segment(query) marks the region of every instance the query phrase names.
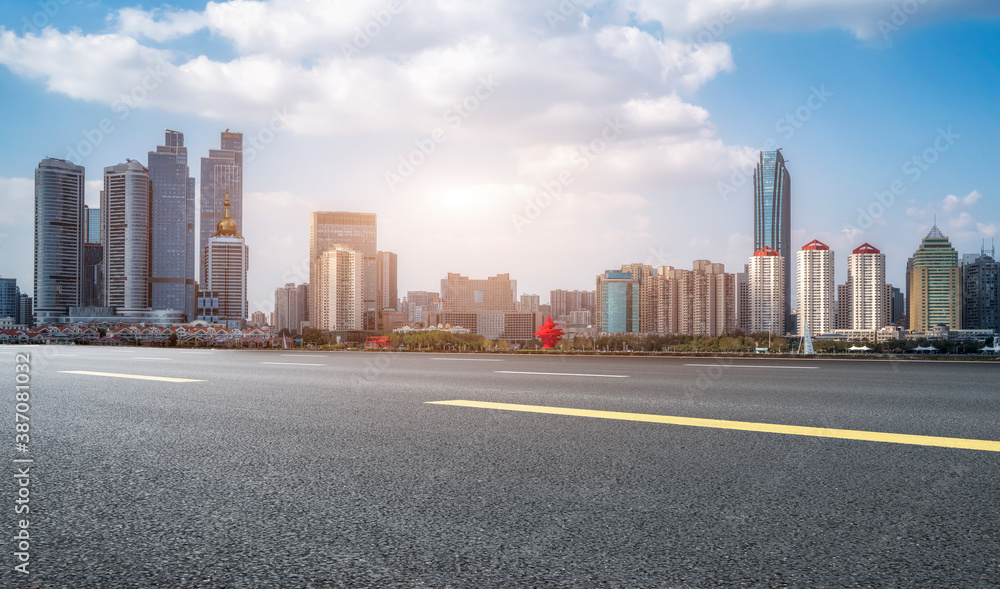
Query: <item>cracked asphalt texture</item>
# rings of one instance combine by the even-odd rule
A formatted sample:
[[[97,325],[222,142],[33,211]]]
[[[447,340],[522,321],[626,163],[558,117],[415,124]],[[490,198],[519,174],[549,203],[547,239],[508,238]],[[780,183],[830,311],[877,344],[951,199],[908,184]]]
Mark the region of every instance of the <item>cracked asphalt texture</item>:
[[[1000,587],[1000,453],[435,405],[427,401],[462,399],[995,440],[1000,440],[1000,364],[746,359],[533,356],[339,352],[221,351],[51,346],[18,348],[31,353],[31,572],[27,577],[13,571],[16,482],[5,476],[3,587],[291,587],[608,587]],[[175,383],[65,374],[66,369],[205,379],[201,382]],[[14,383],[14,347],[0,347],[0,365],[9,390]],[[0,404],[1,431],[13,442],[13,394]],[[501,374],[496,370],[624,375],[628,378]]]

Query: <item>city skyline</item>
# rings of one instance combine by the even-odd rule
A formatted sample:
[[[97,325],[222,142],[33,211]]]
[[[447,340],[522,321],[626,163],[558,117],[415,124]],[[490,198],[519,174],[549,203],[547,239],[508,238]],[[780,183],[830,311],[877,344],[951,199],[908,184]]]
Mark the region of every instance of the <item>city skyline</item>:
[[[573,14],[550,18],[544,6],[525,14],[499,4],[482,6],[496,21],[517,24],[532,34],[503,32],[458,8],[451,18],[468,29],[430,42],[406,7],[362,51],[344,54],[379,5],[360,5],[350,13],[315,13],[317,24],[340,19],[328,41],[305,29],[298,40],[280,36],[262,47],[215,20],[200,4],[145,11],[125,5],[63,6],[37,32],[25,27],[38,8],[7,3],[2,35],[11,45],[0,52],[0,72],[11,89],[4,105],[23,114],[8,131],[25,137],[0,165],[0,200],[11,214],[0,228],[10,252],[0,273],[30,285],[30,172],[42,157],[79,157],[87,169],[87,204],[96,208],[100,169],[154,150],[165,127],[183,132],[190,157],[205,158],[227,128],[243,134],[246,231],[255,246],[249,281],[250,310],[269,310],[275,287],[308,281],[307,214],[320,209],[375,212],[382,223],[380,249],[399,253],[399,291],[430,290],[448,271],[483,277],[509,272],[523,294],[592,288],[595,273],[627,263],[687,267],[693,259],[712,259],[738,270],[752,252],[752,169],[761,151],[782,148],[795,183],[790,245],[793,252],[815,238],[844,253],[865,242],[877,243],[886,255],[886,282],[905,286],[905,262],[930,228],[934,213],[959,254],[975,252],[996,233],[998,209],[990,156],[998,122],[990,105],[999,81],[981,42],[995,32],[997,9],[982,2],[957,2],[948,10],[925,6],[891,30],[892,2],[841,8],[830,2],[809,2],[797,11],[734,6],[719,33],[706,34],[723,17],[681,1],[665,8],[639,3],[633,12],[615,3],[602,12],[575,6]],[[320,54],[314,73],[369,66],[386,82],[369,101],[354,94],[330,102],[330,115],[317,112],[309,92],[289,93],[309,72],[296,59]],[[427,93],[402,85],[412,70],[390,66],[398,57],[438,68],[461,55],[453,82],[426,74]],[[524,101],[533,70],[519,64],[536,54],[539,67],[561,67],[575,74],[564,90],[545,82]],[[76,51],[95,62],[97,88],[61,62],[62,51]],[[86,40],[105,48],[117,43],[142,66],[113,63],[80,47]],[[199,86],[198,66],[232,66],[224,80]],[[269,55],[280,84],[252,72]],[[579,92],[579,80],[592,76],[600,82],[595,92]],[[977,76],[977,86],[955,83],[956,70]],[[283,18],[266,1],[260,6],[276,24]],[[404,87],[412,96],[381,107]],[[846,263],[836,265],[838,285],[846,280]],[[563,53],[551,46],[557,41],[577,50]],[[216,35],[212,43],[200,38],[205,29]],[[670,10],[691,8],[678,20]],[[261,92],[245,91],[252,80]]]

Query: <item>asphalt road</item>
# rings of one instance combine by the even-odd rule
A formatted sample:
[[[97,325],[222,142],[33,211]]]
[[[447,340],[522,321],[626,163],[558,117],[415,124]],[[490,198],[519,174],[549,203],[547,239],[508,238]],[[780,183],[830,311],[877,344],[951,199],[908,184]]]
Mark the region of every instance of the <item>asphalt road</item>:
[[[17,483],[8,459],[2,522],[3,587],[469,587],[999,587],[1000,572],[1000,452],[437,404],[430,402],[460,400],[970,439],[1000,441],[1000,364],[746,359],[587,357],[175,350],[54,346],[0,349],[0,376],[13,390],[15,350],[31,352],[30,445],[27,453],[14,451],[14,395],[0,400],[0,436],[11,459],[30,457],[30,575],[14,572]],[[194,383],[130,379],[69,371],[196,379]]]

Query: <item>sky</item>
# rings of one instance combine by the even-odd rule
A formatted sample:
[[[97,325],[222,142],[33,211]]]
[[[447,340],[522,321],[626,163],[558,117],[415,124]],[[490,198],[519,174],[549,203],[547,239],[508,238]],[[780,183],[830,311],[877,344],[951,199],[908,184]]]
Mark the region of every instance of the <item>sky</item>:
[[[480,0],[240,0],[143,5],[92,0],[0,1],[0,275],[17,278],[23,292],[31,292],[33,257],[33,173],[44,157],[71,159],[86,167],[88,205],[97,206],[103,168],[131,158],[145,163],[167,128],[184,132],[193,177],[225,128],[245,133],[244,226],[240,228],[250,248],[249,311],[273,309],[273,290],[287,282],[308,282],[308,218],[314,210],[372,211],[378,215],[378,248],[399,254],[399,290],[435,290],[449,271],[479,279],[505,272],[518,282],[518,292],[540,294],[543,303],[552,289],[594,289],[596,274],[634,262],[689,268],[695,259],[708,259],[739,272],[752,252],[752,169],[760,150],[781,148],[791,174],[793,251],[817,238],[835,250],[837,281],[845,281],[848,253],[866,241],[886,254],[888,282],[902,286],[908,258],[935,221],[961,253],[974,253],[997,236],[1000,217],[997,139],[1000,135],[1000,3],[990,0]]]

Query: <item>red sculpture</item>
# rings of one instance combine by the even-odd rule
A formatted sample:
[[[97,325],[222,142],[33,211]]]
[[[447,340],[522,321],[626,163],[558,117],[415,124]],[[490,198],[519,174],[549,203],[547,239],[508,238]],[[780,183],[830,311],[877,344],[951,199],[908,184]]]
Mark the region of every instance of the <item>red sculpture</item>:
[[[546,321],[534,335],[542,341],[543,345],[543,349],[551,349],[561,338],[565,334],[562,330],[558,328],[556,324],[552,321],[551,316],[548,316]]]

